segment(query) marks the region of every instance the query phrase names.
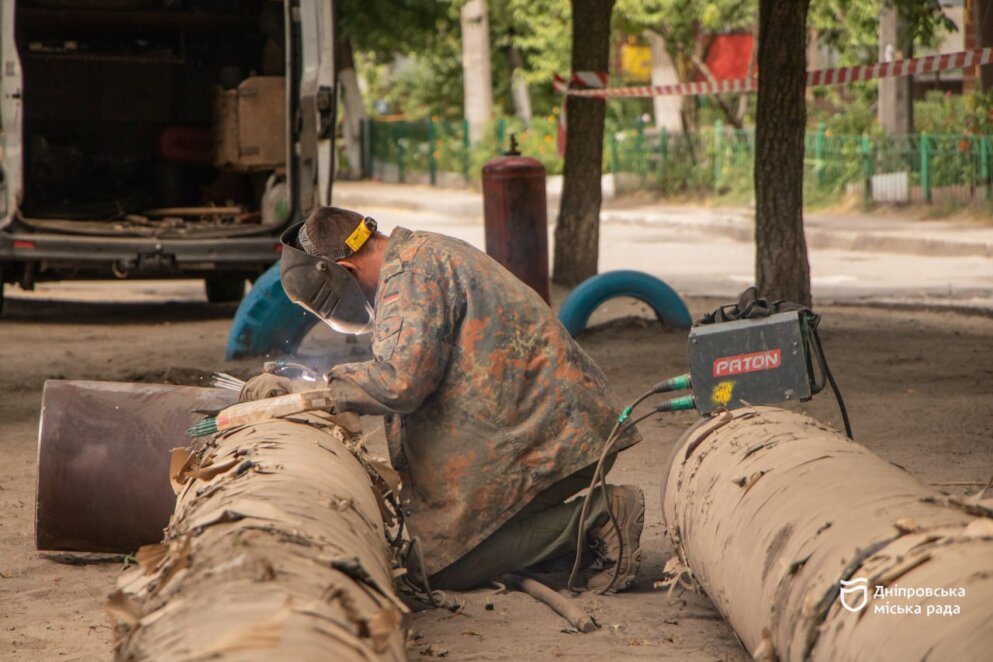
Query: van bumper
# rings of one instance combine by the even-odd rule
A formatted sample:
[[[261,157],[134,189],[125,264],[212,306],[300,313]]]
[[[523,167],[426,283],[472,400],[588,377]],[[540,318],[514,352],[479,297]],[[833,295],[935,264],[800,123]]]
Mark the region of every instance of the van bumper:
[[[199,272],[215,270],[261,269],[275,262],[280,256],[280,244],[278,238],[270,236],[242,238],[168,239],[137,237],[114,237],[35,233],[0,233],[0,262],[43,262],[50,265],[85,265],[89,262],[93,266],[111,264],[129,272]]]

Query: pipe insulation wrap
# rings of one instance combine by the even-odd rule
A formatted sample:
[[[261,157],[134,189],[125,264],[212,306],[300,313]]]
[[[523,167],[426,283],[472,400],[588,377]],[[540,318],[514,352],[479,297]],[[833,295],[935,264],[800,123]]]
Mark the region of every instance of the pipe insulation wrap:
[[[354,453],[356,440],[329,415],[308,414],[225,431],[209,439],[195,452],[176,449],[170,473],[178,492],[176,507],[162,544],[142,547],[137,554],[138,565],[123,575],[107,606],[115,625],[117,660],[190,660],[213,659],[264,660],[405,660],[405,608],[395,595],[379,497],[369,473]]]
[[[681,437],[663,482],[663,510],[667,532],[677,553],[674,562],[691,572],[695,585],[706,592],[754,658],[770,660],[959,660],[986,659],[993,647],[993,523],[990,501],[957,500],[920,483],[908,473],[811,418],[768,406],[724,412],[702,422]],[[867,578],[866,605],[853,613],[841,604],[840,581]],[[848,605],[858,607],[858,590],[845,595]]]

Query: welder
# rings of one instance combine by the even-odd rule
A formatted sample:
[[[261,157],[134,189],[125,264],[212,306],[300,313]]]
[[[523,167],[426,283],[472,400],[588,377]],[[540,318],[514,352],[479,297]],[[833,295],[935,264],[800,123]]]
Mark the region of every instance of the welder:
[[[372,361],[334,365],[327,376],[333,411],[384,416],[391,462],[402,478],[401,507],[411,536],[420,540],[422,571],[433,588],[459,590],[481,585],[496,577],[576,552],[584,544],[599,569],[586,583],[590,591],[613,592],[629,588],[638,570],[645,498],[638,487],[612,485],[569,499],[589,485],[603,445],[619,417],[604,373],[569,335],[540,296],[490,257],[461,240],[439,234],[397,228],[388,236],[377,230],[376,221],[354,211],[325,206],[283,234],[281,278],[286,295],[341,333],[372,333]],[[242,400],[279,396],[295,389],[288,379],[262,374],[245,385]],[[617,452],[641,441],[636,429],[629,428],[613,446]],[[586,516],[581,516],[584,499],[589,499]]]

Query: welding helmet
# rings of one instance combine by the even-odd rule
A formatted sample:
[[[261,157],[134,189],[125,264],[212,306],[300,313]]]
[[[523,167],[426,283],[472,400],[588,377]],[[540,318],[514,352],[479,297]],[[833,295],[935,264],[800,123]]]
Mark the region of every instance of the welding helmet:
[[[336,331],[348,334],[364,334],[373,329],[374,312],[358,283],[349,271],[335,262],[356,253],[376,230],[376,221],[366,216],[342,247],[334,249],[330,255],[318,255],[307,235],[304,223],[296,224],[285,231],[281,237],[282,251],[280,277],[283,288],[289,299],[312,313]]]

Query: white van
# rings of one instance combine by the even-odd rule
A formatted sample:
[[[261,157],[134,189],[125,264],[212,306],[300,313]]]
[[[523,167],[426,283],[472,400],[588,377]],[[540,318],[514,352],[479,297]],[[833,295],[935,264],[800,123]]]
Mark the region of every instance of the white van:
[[[210,301],[235,301],[242,297],[246,278],[257,276],[278,258],[280,231],[315,205],[330,203],[335,107],[334,0],[3,0],[0,21],[0,307],[5,282],[30,290],[37,281],[77,278],[184,277],[204,278]]]

